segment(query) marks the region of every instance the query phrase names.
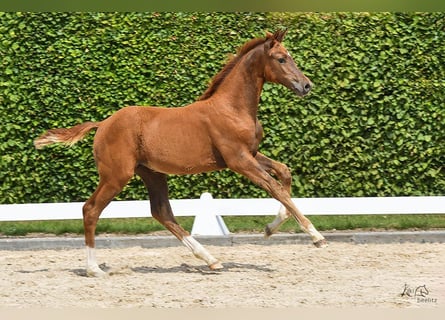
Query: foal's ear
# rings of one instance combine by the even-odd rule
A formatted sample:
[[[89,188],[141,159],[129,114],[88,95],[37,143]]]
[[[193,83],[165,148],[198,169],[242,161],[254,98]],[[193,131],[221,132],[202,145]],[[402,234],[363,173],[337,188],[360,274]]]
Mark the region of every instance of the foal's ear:
[[[269,32],[266,32],[266,38],[265,49],[267,50],[273,48],[276,43],[281,43],[287,31],[287,29],[283,30],[279,30],[277,31],[273,34]]]
[[[266,32],[266,39],[269,40],[271,39],[280,42],[284,39],[285,34],[287,33],[287,29],[283,29],[285,30],[278,30],[274,33]]]
[[[269,49],[273,48],[276,43],[277,42],[275,38],[275,34],[269,33],[271,32],[266,32],[266,41],[264,45],[264,46],[266,53]]]
[[[274,34],[270,33],[271,32],[266,31],[266,38],[267,40],[273,38]]]
[[[281,41],[283,40],[286,33],[287,33],[287,29],[283,29],[285,30],[279,30],[274,33],[273,36],[274,39],[279,42],[283,42]]]

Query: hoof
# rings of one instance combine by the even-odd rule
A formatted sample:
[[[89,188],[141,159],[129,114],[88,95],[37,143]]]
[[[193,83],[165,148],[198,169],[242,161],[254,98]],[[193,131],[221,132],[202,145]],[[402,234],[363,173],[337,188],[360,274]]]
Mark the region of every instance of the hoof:
[[[224,268],[222,264],[218,261],[214,263],[210,265],[209,264],[209,268],[212,270],[219,270]]]
[[[322,239],[313,243],[315,247],[319,248],[323,248],[328,246],[328,242],[324,239]]]
[[[89,277],[95,277],[100,278],[108,276],[108,274],[102,270],[97,266],[98,267],[88,268],[87,267],[86,274]]]
[[[264,232],[264,238],[268,239],[273,234],[270,228],[268,227],[270,226],[266,226]]]

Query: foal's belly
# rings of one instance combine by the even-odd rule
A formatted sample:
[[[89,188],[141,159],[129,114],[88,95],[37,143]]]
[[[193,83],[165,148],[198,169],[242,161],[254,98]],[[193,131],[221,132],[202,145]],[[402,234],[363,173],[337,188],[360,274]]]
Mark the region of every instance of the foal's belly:
[[[143,164],[148,167],[156,171],[168,174],[175,174],[180,175],[189,174],[193,174],[211,171],[218,170],[226,167],[225,163],[219,152],[207,144],[191,143],[169,143],[171,139],[165,139],[164,143],[150,146],[148,144],[144,157]]]
[[[218,165],[216,161],[197,161],[193,162],[179,161],[174,161],[174,159],[152,159],[147,161],[144,165],[155,171],[167,174],[185,175],[186,174],[194,174],[212,171],[219,170],[224,168],[224,166]]]

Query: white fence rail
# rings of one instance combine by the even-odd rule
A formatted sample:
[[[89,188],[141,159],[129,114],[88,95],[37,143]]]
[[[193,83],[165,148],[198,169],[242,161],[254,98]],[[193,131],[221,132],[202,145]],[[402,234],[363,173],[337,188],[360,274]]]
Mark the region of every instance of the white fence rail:
[[[292,199],[299,209],[306,215],[350,215],[373,214],[445,214],[445,196],[420,196],[418,197],[363,197],[325,198],[296,198]],[[268,198],[264,199],[213,199],[210,194],[204,193],[200,199],[171,200],[172,210],[176,216],[195,216],[194,226],[191,233],[204,235],[221,234],[227,233],[222,216],[267,215],[277,215],[280,205],[277,200]],[[69,219],[81,219],[83,202],[72,202],[74,203],[6,204],[0,205],[0,221],[60,220]],[[114,201],[103,211],[101,218],[122,218],[151,217],[149,201]]]

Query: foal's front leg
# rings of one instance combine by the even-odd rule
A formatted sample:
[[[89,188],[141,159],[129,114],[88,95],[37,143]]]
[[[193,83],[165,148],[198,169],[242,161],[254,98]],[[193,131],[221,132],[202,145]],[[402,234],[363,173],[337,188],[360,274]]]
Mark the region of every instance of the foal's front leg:
[[[259,152],[254,157],[266,172],[277,177],[284,189],[288,192],[289,196],[291,196],[291,184],[292,178],[291,173],[288,167],[284,164],[277,161],[271,159]],[[281,225],[291,217],[291,213],[282,205],[281,205],[278,213],[273,222],[268,224],[265,229],[265,237],[267,238],[277,231]]]
[[[227,164],[229,168],[243,175],[266,191],[273,197],[282,203],[283,206],[289,211],[299,224],[302,230],[310,235],[315,246],[319,247],[323,247],[327,245],[325,238],[318,232],[309,219],[305,217],[292,201],[289,192],[284,187],[268,174],[261,164],[248,152],[244,152],[236,159],[232,159]]]

